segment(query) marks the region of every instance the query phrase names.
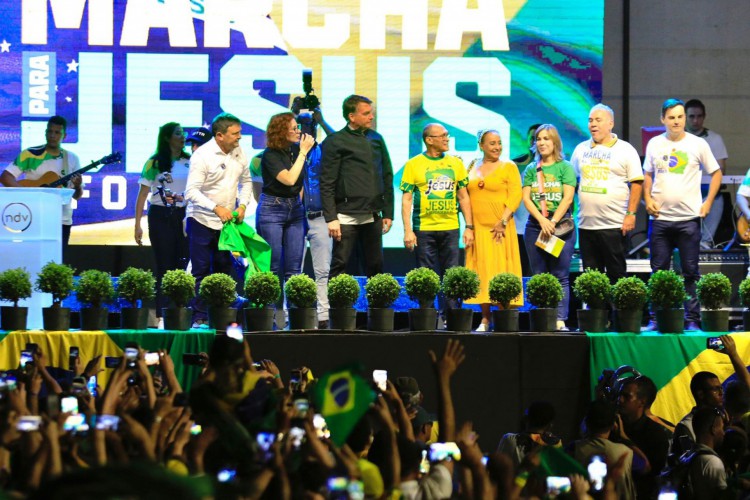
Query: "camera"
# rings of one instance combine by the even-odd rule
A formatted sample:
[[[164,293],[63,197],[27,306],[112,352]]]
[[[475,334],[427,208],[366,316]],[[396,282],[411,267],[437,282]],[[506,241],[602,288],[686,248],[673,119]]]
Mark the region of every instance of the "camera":
[[[168,201],[168,198],[173,198],[173,193],[170,188],[166,187],[164,183],[172,183],[171,173],[167,172],[160,175],[156,180],[161,184],[157,188],[160,197],[165,207],[170,208],[173,204]]]
[[[303,86],[303,90],[305,95],[302,99],[302,109],[313,110],[320,106],[320,101],[314,93],[314,90],[312,86],[312,69],[304,69],[302,74]]]

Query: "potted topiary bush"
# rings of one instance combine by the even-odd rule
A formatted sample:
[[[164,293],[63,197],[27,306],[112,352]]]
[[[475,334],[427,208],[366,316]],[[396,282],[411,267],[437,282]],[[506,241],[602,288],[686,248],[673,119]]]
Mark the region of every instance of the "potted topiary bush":
[[[327,294],[329,302],[329,328],[337,330],[347,330],[352,331],[356,329],[356,311],[353,307],[360,295],[360,286],[358,281],[350,275],[343,273],[329,280]]]
[[[404,286],[406,292],[411,298],[419,303],[419,308],[413,308],[409,309],[410,330],[414,331],[431,330],[435,330],[437,322],[437,310],[433,307],[436,295],[440,290],[440,278],[438,274],[431,269],[425,267],[421,267],[412,270],[407,273],[405,277]]]
[[[191,274],[182,269],[168,270],[161,279],[161,291],[164,296],[168,297],[173,305],[173,307],[163,308],[162,313],[164,320],[164,326],[165,330],[190,330],[192,323],[192,308],[187,307],[190,301],[195,295],[196,280]]]
[[[281,290],[280,281],[278,277],[275,273],[268,271],[263,272],[256,272],[248,276],[245,282],[244,289],[245,296],[248,300],[248,305],[244,310],[245,326],[248,331],[256,332],[261,331],[273,331],[274,312],[275,310],[273,306],[279,299],[281,295]]]
[[[316,328],[317,324],[317,311],[315,306],[317,299],[317,288],[314,280],[305,274],[297,274],[287,279],[284,288],[287,303],[293,307],[289,307],[289,321],[290,329],[311,330]]]
[[[535,308],[530,311],[530,327],[532,331],[542,332],[545,331],[555,331],[557,326],[557,313],[558,305],[563,297],[563,292],[562,287],[558,279],[549,273],[540,273],[531,277],[526,286],[526,293],[529,301]]]
[[[237,322],[238,310],[229,306],[236,300],[236,282],[232,277],[224,273],[215,273],[205,277],[201,282],[198,293],[201,299],[205,302],[208,307],[208,311],[209,327],[218,330],[225,330],[227,325]]]
[[[28,307],[18,307],[18,301],[31,297],[32,291],[32,286],[30,274],[23,268],[14,268],[0,272],[0,301],[9,302],[13,303],[13,306],[4,306],[0,307],[0,323],[3,330],[25,330],[27,326]]]
[[[750,278],[746,278],[739,284],[739,296],[741,304],[746,308],[742,311],[743,322],[743,327],[744,331],[750,331]]]
[[[447,300],[454,300],[458,307],[454,309],[450,308],[446,309],[446,329],[449,331],[471,331],[473,323],[473,310],[462,308],[463,302],[474,297],[479,293],[480,285],[478,274],[474,271],[462,266],[455,266],[446,270],[442,283],[442,290],[443,294]]]
[[[42,293],[48,293],[52,295],[52,305],[42,309],[43,319],[43,328],[46,330],[59,331],[66,331],[70,329],[70,308],[66,308],[62,307],[62,301],[70,295],[74,288],[74,269],[66,264],[59,264],[51,261],[44,265],[38,274],[35,284],[35,289]]]
[[[82,307],[80,310],[82,330],[106,330],[108,323],[108,309],[102,305],[114,299],[115,291],[112,281],[111,275],[107,272],[91,269],[82,272],[75,286],[76,295],[79,302],[90,305],[87,307]]]
[[[121,307],[121,327],[125,329],[138,330],[146,330],[148,321],[148,309],[142,307],[143,301],[153,298],[155,294],[155,289],[156,281],[151,271],[132,267],[128,267],[120,276],[118,280],[117,293],[120,298],[130,303],[132,307]]]
[[[388,273],[381,273],[373,276],[368,279],[365,286],[365,290],[368,303],[368,330],[373,331],[393,331],[394,323],[394,312],[391,306],[399,296],[401,291],[401,287],[393,276]]]
[[[632,332],[636,333],[640,332],[643,316],[643,308],[647,301],[648,295],[646,284],[639,278],[635,276],[620,278],[612,287],[611,293],[614,310],[613,316],[615,331],[623,333],[626,332]]]
[[[684,279],[672,270],[659,270],[652,274],[648,282],[648,294],[650,303],[655,310],[657,327],[658,331],[662,333],[682,333],[684,329],[684,311],[683,302],[688,298],[684,288]]]
[[[591,269],[587,269],[575,279],[573,287],[573,293],[586,307],[577,311],[579,331],[584,332],[602,332],[606,331],[609,310],[608,306],[610,297],[611,284],[607,275],[597,270]]]
[[[729,302],[732,290],[731,283],[728,277],[721,273],[709,273],[701,277],[696,284],[696,293],[698,300],[701,305],[701,330],[708,332],[724,332],[728,331],[729,321],[729,310],[724,308]]]
[[[499,305],[501,309],[493,311],[493,330],[496,332],[517,332],[519,329],[519,311],[515,308],[511,308],[511,302],[521,295],[523,290],[521,279],[517,275],[510,273],[500,273],[490,280],[488,289],[490,301]]]

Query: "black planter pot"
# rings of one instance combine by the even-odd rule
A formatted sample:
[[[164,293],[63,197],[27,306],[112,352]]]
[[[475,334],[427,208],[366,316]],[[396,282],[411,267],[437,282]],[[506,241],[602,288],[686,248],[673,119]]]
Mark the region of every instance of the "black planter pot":
[[[492,310],[493,324],[493,332],[519,332],[519,313],[518,309],[501,309],[501,310]]]
[[[50,331],[68,331],[70,328],[70,308],[56,307],[48,307],[46,308],[42,308],[43,322],[43,329]]]
[[[615,309],[613,314],[615,331],[621,333],[629,333],[627,332],[639,333],[642,324],[643,314],[643,309],[625,310],[619,310]]]
[[[317,320],[317,310],[315,307],[299,308],[288,308],[289,316],[289,326],[290,330],[312,330],[316,329],[318,321]]]
[[[729,310],[725,309],[721,309],[717,310],[702,310],[700,314],[701,316],[701,329],[705,332],[715,332],[724,333],[728,331],[729,323]]]
[[[27,325],[28,307],[1,306],[0,309],[0,324],[3,330],[9,331],[18,330],[27,330]]]
[[[584,332],[593,332],[597,333],[602,332],[606,332],[609,311],[605,309],[577,309],[578,327],[579,331]]]
[[[750,309],[745,309],[742,311],[743,325],[743,330],[746,331],[750,331]]]
[[[227,326],[237,322],[238,313],[237,309],[226,307],[209,307],[208,312],[209,327],[219,331],[225,331]]]
[[[328,322],[330,330],[343,330],[352,331],[356,330],[356,319],[357,311],[352,307],[345,307],[341,308],[329,308],[329,318]]]
[[[530,325],[530,330],[534,332],[554,332],[557,328],[557,308],[537,308],[529,311]]]
[[[424,331],[428,330],[431,331],[436,329],[437,323],[437,309],[430,307],[423,308],[409,308],[409,325],[411,331]]]
[[[109,312],[107,308],[80,308],[81,330],[95,331],[100,330],[106,330],[108,325],[108,318]]]
[[[394,310],[390,308],[368,308],[367,327],[370,332],[371,331],[392,332],[394,327]]]
[[[446,311],[446,330],[457,332],[469,332],[472,330],[473,322],[473,310],[460,308],[448,308]]]
[[[274,317],[275,309],[271,307],[263,307],[261,308],[247,308],[243,309],[245,330],[252,332],[257,332],[272,331],[273,329]]]
[[[192,308],[184,307],[178,307],[174,308],[162,308],[162,316],[164,320],[164,330],[172,330],[185,331],[190,329],[192,325]]]
[[[656,311],[656,318],[657,328],[660,333],[684,333],[684,308],[675,308],[673,309],[660,309]]]
[[[148,323],[148,309],[140,308],[121,308],[121,328],[131,330],[146,330]]]

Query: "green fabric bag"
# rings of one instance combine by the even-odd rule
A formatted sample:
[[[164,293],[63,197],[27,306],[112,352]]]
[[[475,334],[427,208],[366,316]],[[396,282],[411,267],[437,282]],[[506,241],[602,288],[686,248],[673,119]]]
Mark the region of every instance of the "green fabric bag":
[[[270,271],[271,251],[270,245],[250,226],[244,223],[237,222],[236,218],[225,223],[220,234],[218,245],[218,250],[225,250],[233,252],[247,259],[249,263],[245,276],[245,280],[250,275],[256,272],[261,272]]]

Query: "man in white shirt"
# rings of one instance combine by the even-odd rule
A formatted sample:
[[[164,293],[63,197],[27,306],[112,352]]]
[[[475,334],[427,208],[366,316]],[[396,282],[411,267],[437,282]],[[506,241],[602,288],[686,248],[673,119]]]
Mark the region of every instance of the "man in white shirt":
[[[635,226],[637,208],[641,198],[643,174],[638,154],[632,145],[618,138],[612,131],[614,124],[614,114],[611,108],[603,104],[597,104],[591,108],[588,121],[591,139],[580,143],[575,149],[571,159],[579,181],[578,188],[579,210],[578,214],[579,244],[584,269],[592,268],[606,273],[613,283],[626,275],[625,237]]]
[[[667,132],[651,139],[647,145],[643,168],[645,173],[644,184],[644,197],[647,211],[652,217],[650,232],[651,260],[652,272],[669,269],[672,254],[675,248],[679,250],[686,291],[690,297],[686,303],[686,328],[699,330],[700,310],[696,295],[696,283],[700,276],[698,262],[701,234],[701,221],[710,211],[721,184],[722,176],[720,167],[705,140],[685,132],[686,113],[684,103],[678,99],[668,99],[662,106],[661,120]],[[701,195],[701,177],[703,172],[711,176],[709,191],[704,202]]]
[[[712,153],[720,166],[723,176],[726,172],[726,162],[728,155],[726,147],[721,136],[717,133],[704,127],[704,122],[706,115],[705,105],[699,99],[691,99],[685,104],[686,116],[686,130],[692,134],[702,138],[708,143]],[[701,249],[709,249],[715,246],[713,239],[717,228],[720,222],[724,207],[724,201],[722,196],[717,196],[714,201],[711,211],[705,218],[703,222],[701,244]],[[702,193],[705,195],[705,188]]]
[[[241,123],[238,118],[228,113],[221,113],[215,117],[212,123],[213,138],[194,152],[191,159],[185,195],[188,204],[186,213],[192,273],[196,280],[196,298],[193,303],[193,320],[199,325],[205,323],[207,318],[206,307],[197,295],[202,279],[211,273],[222,272],[234,277],[232,258],[228,251],[218,251],[219,237],[223,224],[233,219],[233,211],[237,211],[237,221],[242,222],[244,218],[246,207],[252,195],[252,186],[248,160],[244,152],[239,146],[241,135]],[[240,188],[238,207],[237,202],[238,184]]]

